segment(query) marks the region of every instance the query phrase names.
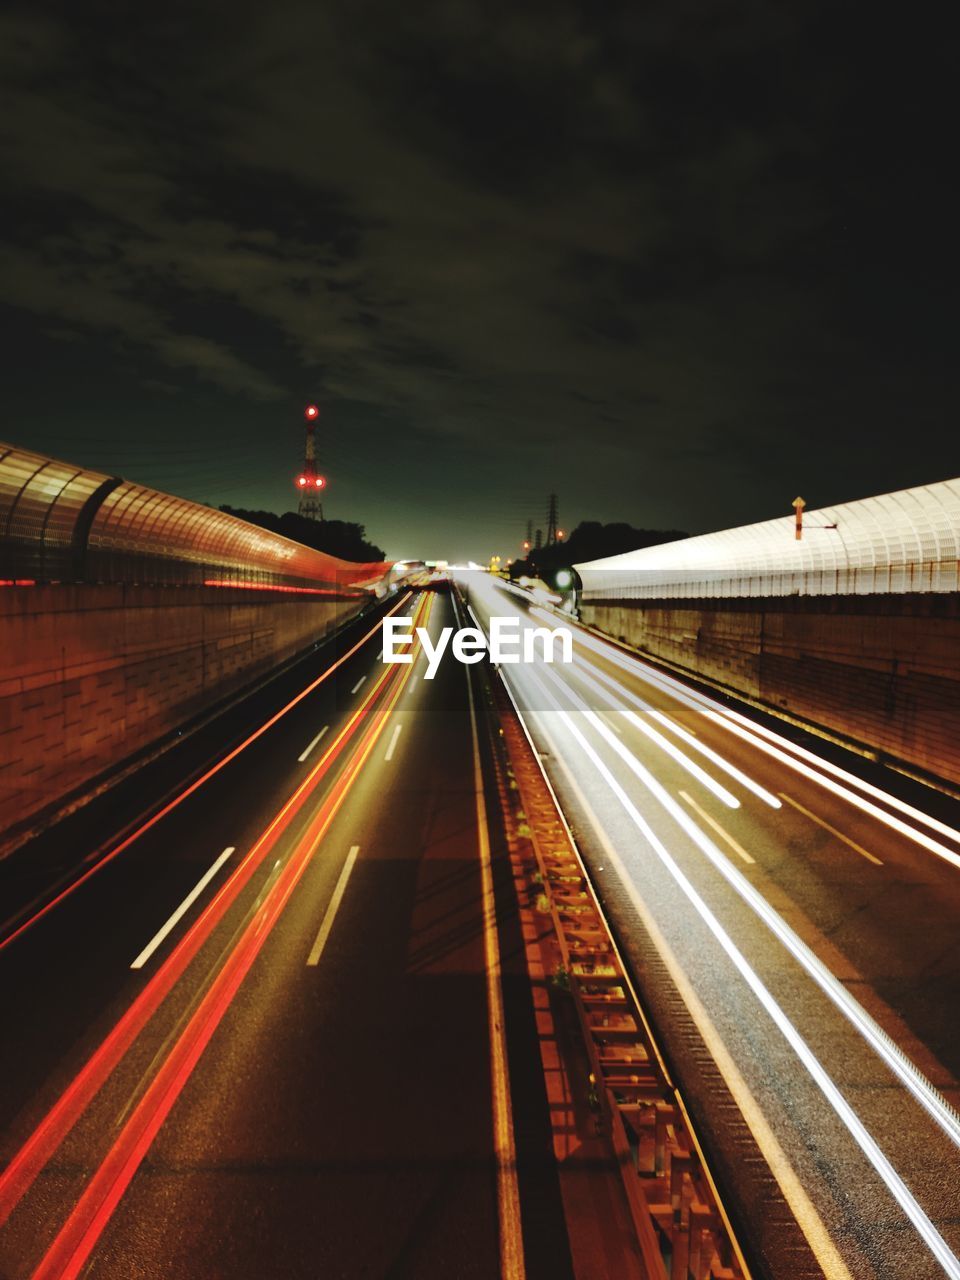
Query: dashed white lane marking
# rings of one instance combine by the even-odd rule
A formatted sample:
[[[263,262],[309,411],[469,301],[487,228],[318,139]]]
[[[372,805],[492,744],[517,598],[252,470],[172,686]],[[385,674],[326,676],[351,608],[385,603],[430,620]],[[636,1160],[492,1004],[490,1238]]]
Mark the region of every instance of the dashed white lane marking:
[[[235,850],[235,846],[228,846],[220,855],[192,890],[134,960],[129,968],[136,970],[141,968],[169,934],[214,876]]]
[[[328,730],[329,726],[324,726],[308,745],[298,758],[298,762],[304,762],[317,744]]]
[[[402,728],[402,724],[398,723],[394,729],[384,758],[387,763],[392,759],[399,735]]]
[[[789,804],[810,819],[872,863],[879,866],[884,865],[881,860],[827,822],[809,810],[785,793],[779,792],[780,797]]]
[[[714,831],[718,835],[748,864],[755,864],[755,859],[705,810],[685,791],[681,790],[678,793]]]
[[[350,849],[312,948],[306,962],[308,966],[317,966],[332,928],[336,914],[343,897],[351,873],[359,851],[359,845],[354,845]]]

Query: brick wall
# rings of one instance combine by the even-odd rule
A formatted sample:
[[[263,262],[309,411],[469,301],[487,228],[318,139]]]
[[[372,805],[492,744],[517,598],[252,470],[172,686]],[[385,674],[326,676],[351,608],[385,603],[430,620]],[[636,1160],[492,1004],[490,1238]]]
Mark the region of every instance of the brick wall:
[[[755,700],[950,781],[960,784],[960,602],[954,594],[860,597],[795,597],[779,600],[744,600],[608,602],[583,606],[582,620],[656,657],[723,684]]]
[[[357,611],[357,600],[333,601],[256,591],[184,587],[52,586],[0,589],[0,848],[6,843],[4,835],[57,806],[66,797],[316,641]]]

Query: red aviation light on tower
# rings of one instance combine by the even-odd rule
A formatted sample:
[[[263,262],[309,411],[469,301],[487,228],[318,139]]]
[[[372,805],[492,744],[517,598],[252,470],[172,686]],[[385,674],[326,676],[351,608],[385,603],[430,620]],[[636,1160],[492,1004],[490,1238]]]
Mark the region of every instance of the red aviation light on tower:
[[[300,472],[295,479],[295,485],[299,493],[298,514],[310,520],[323,520],[323,510],[320,498],[320,491],[326,487],[326,478],[318,473],[316,461],[315,427],[320,415],[319,407],[312,403],[305,406],[304,415],[306,420],[303,464]]]

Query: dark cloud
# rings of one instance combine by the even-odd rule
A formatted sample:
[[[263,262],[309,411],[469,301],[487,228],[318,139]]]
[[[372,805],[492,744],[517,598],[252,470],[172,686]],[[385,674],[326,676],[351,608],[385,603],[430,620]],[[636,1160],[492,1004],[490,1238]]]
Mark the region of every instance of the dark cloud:
[[[0,259],[5,302],[18,319],[18,368],[7,389],[21,442],[65,451],[58,401],[66,377],[98,431],[71,431],[69,455],[120,467],[195,496],[256,506],[284,504],[295,456],[300,399],[321,399],[334,514],[363,520],[392,551],[504,552],[556,487],[566,515],[698,529],[772,515],[800,490],[816,505],[955,472],[948,446],[958,391],[951,353],[949,67],[939,39],[829,4],[713,3],[626,4],[310,3],[269,6],[169,5],[160,12],[121,12],[112,3],[8,10],[0,28],[4,163],[11,192]]]

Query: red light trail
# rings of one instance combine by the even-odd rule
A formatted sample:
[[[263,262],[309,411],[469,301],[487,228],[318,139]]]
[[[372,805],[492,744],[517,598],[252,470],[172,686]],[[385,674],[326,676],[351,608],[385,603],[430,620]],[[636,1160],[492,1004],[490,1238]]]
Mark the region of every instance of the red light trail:
[[[375,744],[401,694],[412,668],[408,666],[385,705],[380,709],[353,758],[288,859],[280,875],[225,962],[193,1016],[169,1052],[146,1091],[34,1273],[33,1280],[70,1280],[79,1275],[139,1166],[286,905]],[[357,722],[368,713],[371,696],[353,718]],[[374,688],[383,687],[392,674],[385,670]]]
[[[409,665],[397,681],[395,668],[387,667],[312,771],[278,812],[228,880],[121,1017],[0,1175],[0,1226],[7,1219],[120,1061],[268,854],[366,716],[388,683],[394,681],[399,687],[377,715],[353,760],[288,860],[284,871],[266,899],[272,901],[281,884],[287,885],[288,868],[297,865],[306,841],[310,854],[339,807],[380,732],[412,669]],[[209,994],[221,990],[220,979],[248,938],[249,928],[227,958]],[[416,617],[430,612],[421,600]],[[305,866],[305,862],[290,884],[291,893]],[[171,1050],[171,1054],[183,1043],[185,1032]],[[206,997],[197,1012],[209,1008]],[[277,915],[289,897],[289,891],[281,902]]]
[[[101,869],[112,861],[213,777],[325,681],[379,631],[379,623],[373,627],[350,649],[268,720],[130,834],[106,853],[95,863],[9,933],[0,942],[0,952],[62,902]],[[384,616],[390,616],[402,607],[409,598],[409,591]]]

